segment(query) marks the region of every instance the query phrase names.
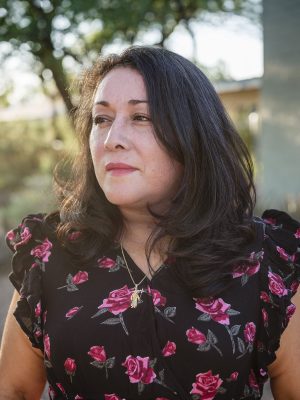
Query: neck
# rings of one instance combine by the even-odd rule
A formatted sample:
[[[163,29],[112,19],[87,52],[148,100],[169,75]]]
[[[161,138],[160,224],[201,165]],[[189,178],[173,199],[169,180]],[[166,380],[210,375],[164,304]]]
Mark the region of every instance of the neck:
[[[153,217],[146,211],[134,211],[126,209],[121,211],[123,217],[124,225],[124,230],[122,234],[122,243],[131,243],[137,246],[141,247],[145,247],[147,240],[155,227],[155,221]]]

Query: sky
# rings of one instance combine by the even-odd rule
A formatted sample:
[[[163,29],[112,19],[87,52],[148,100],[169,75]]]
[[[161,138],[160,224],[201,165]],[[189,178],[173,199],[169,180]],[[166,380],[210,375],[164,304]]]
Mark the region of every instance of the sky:
[[[240,17],[231,17],[224,21],[217,21],[215,24],[206,22],[194,23],[192,27],[197,43],[197,59],[202,66],[209,67],[213,67],[220,63],[224,64],[230,76],[237,80],[245,79],[255,77],[262,76],[263,72],[263,51],[262,34],[259,27]],[[4,75],[7,79],[11,80],[16,88],[10,99],[12,105],[16,105],[22,101],[30,93],[34,94],[39,91],[39,79],[34,76],[24,62],[17,58],[12,58],[5,66]],[[193,48],[192,41],[189,35],[180,25],[168,40],[167,45],[168,48],[188,58],[191,57]],[[157,33],[153,32],[148,32],[143,34],[140,44],[151,44],[155,41]],[[118,45],[110,45],[105,48],[105,52],[118,51],[121,47]]]

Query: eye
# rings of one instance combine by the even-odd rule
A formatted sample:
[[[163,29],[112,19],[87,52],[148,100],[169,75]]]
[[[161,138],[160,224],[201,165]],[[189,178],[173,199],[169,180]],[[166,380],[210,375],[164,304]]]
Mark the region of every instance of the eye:
[[[111,122],[109,118],[104,116],[96,115],[93,119],[93,123],[95,126],[99,125],[103,125],[103,124]]]
[[[148,122],[151,121],[150,117],[146,116],[147,115],[136,114],[133,116],[133,120],[144,122]]]

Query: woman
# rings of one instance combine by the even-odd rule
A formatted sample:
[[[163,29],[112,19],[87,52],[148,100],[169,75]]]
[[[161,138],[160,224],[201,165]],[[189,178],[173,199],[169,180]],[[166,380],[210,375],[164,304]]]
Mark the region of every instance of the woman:
[[[59,212],[46,216],[40,214],[28,216],[18,228],[8,233],[8,244],[15,253],[10,278],[20,295],[14,294],[5,329],[0,368],[0,399],[39,399],[47,377],[50,399],[153,399],[249,400],[261,398],[264,382],[271,376],[275,399],[298,400],[300,392],[299,365],[299,313],[291,302],[299,283],[299,247],[300,225],[284,213],[268,209],[261,218],[253,218],[255,191],[253,186],[251,161],[247,151],[228,118],[212,86],[198,68],[180,56],[169,51],[150,47],[131,47],[120,55],[103,58],[84,74],[81,84],[81,99],[76,118],[81,151],[75,162],[71,179],[60,187],[61,206]]]

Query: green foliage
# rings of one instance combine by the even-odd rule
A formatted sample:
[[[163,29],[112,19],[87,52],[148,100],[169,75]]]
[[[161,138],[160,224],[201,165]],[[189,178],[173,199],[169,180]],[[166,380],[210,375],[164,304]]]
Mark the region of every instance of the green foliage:
[[[68,56],[74,63],[86,64],[97,57],[105,45],[118,41],[122,43],[132,44],[139,40],[141,33],[156,29],[160,35],[160,39],[157,44],[164,45],[165,41],[172,33],[178,24],[183,24],[190,33],[189,23],[209,14],[219,13],[228,14],[236,13],[252,18],[259,15],[260,0],[117,0],[0,0],[0,36],[2,41],[9,42],[13,49],[18,52],[29,53],[33,56],[33,64],[39,76],[45,68],[51,70],[58,90],[62,97],[69,111],[74,107],[66,89],[69,85],[63,62]]]
[[[5,122],[1,122],[0,143],[0,189],[3,194],[19,190],[26,186],[25,181],[26,177],[36,174],[51,174],[55,165],[62,157],[64,153],[62,142],[58,142],[55,138],[57,133],[53,128],[53,122],[50,120],[21,121]],[[59,117],[55,128],[62,132],[65,139],[65,147],[71,140],[71,128],[65,117]],[[0,203],[6,203],[5,198],[2,197]]]

